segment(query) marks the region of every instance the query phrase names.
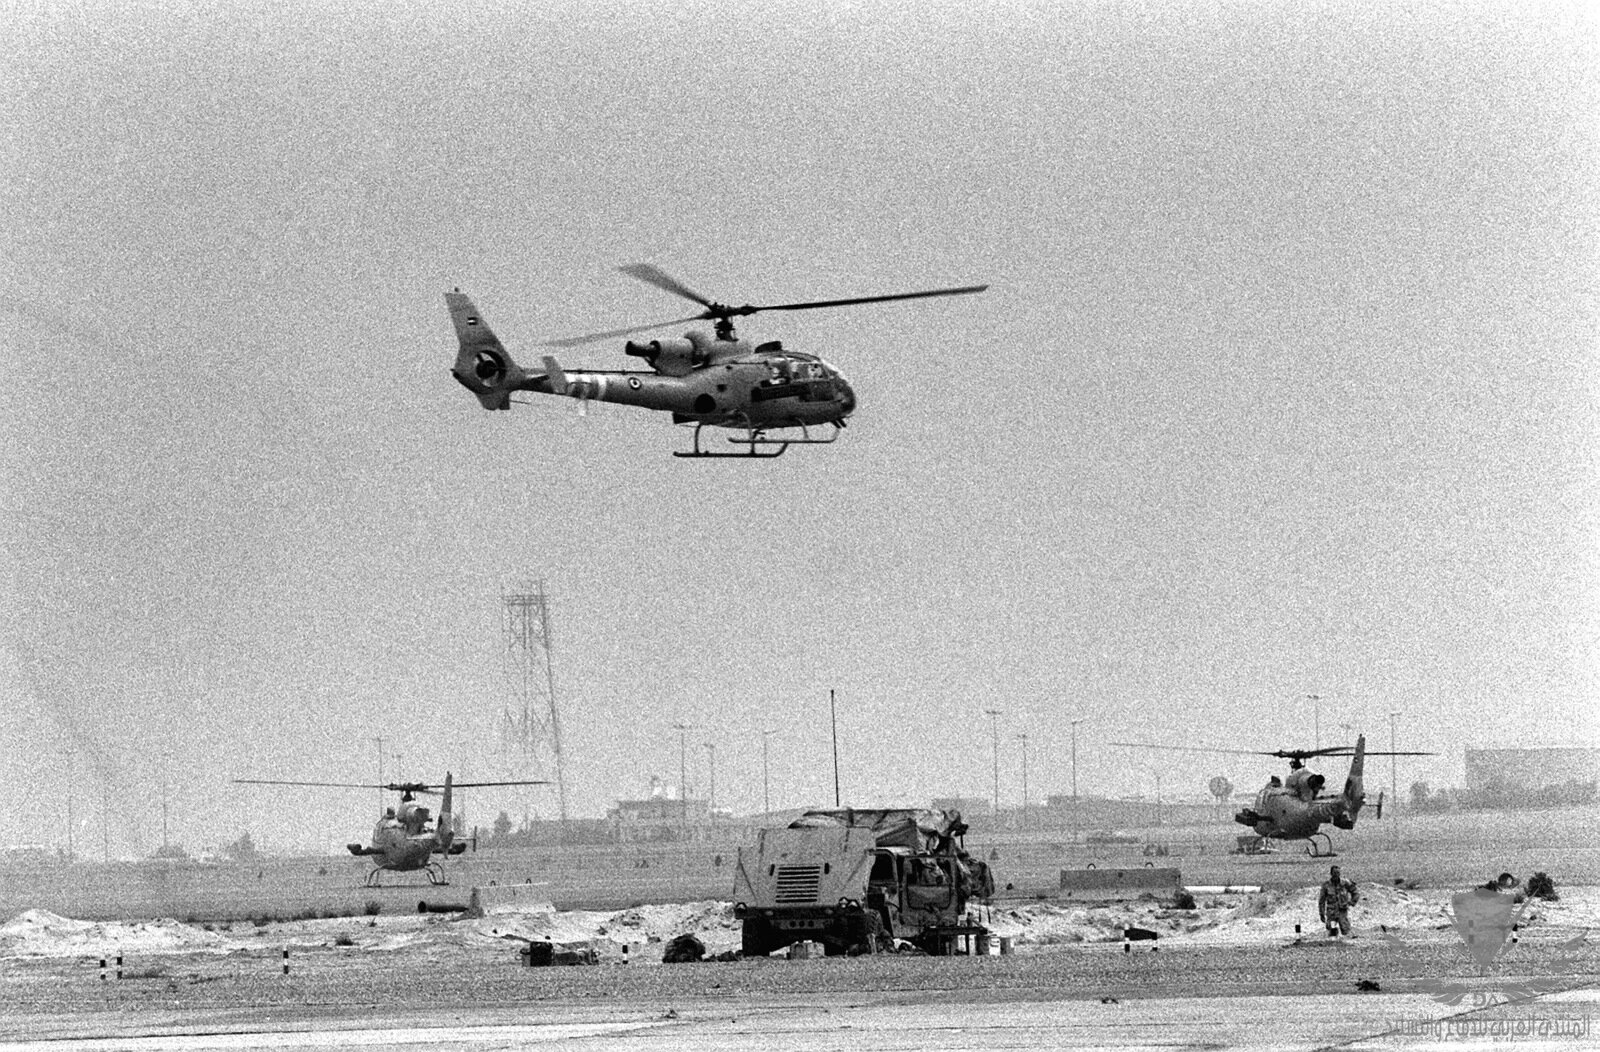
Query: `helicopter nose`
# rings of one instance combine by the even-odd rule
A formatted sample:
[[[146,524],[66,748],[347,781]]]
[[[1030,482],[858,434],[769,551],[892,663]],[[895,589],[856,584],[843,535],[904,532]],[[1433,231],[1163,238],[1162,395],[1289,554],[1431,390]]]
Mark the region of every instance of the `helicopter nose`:
[[[856,397],[850,383],[841,375],[836,378],[836,397],[840,405],[842,418],[853,413],[856,407]]]

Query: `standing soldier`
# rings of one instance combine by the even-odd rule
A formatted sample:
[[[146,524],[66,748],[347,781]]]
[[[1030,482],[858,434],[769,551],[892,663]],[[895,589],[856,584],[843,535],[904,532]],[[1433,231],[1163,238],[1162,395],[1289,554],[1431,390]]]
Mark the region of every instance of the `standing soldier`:
[[[1339,867],[1335,865],[1330,868],[1330,878],[1320,886],[1318,904],[1319,915],[1331,938],[1341,934],[1349,936],[1351,930],[1348,913],[1350,907],[1358,902],[1359,894],[1354,883],[1342,880]]]

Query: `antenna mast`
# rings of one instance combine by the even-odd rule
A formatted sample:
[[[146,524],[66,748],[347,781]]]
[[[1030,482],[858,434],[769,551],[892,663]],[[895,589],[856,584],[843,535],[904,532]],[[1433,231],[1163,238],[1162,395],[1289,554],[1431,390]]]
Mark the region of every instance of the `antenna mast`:
[[[536,776],[553,765],[560,819],[565,824],[569,815],[551,649],[549,602],[542,579],[533,585],[518,584],[513,592],[503,595],[506,672],[515,706],[504,711],[501,724],[503,746],[528,758]]]
[[[841,807],[841,801],[838,752],[836,705],[834,689],[830,688],[830,711],[832,727],[832,739],[835,797],[835,808]]]

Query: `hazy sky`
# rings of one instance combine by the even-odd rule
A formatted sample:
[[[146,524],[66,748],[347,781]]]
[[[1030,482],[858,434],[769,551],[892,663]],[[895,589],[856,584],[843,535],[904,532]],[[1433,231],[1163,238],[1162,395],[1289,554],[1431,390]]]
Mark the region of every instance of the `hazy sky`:
[[[173,838],[195,849],[251,829],[269,845],[340,843],[366,833],[371,795],[234,787],[231,777],[373,780],[381,733],[391,778],[506,777],[492,727],[505,702],[499,596],[519,578],[543,578],[552,596],[556,672],[575,815],[590,816],[679,772],[678,722],[691,724],[690,780],[704,793],[714,744],[718,801],[744,812],[761,806],[761,729],[771,729],[774,806],[831,803],[827,690],[837,689],[845,803],[869,805],[992,793],[991,729],[1002,735],[1002,797],[1020,799],[1020,733],[1029,735],[1031,796],[1070,791],[1070,720],[1079,717],[1079,790],[1142,793],[1159,766],[1166,796],[1200,797],[1211,774],[1258,786],[1276,761],[1128,753],[1112,739],[1278,748],[1366,733],[1441,754],[1403,766],[1400,779],[1459,785],[1463,746],[1600,744],[1600,371],[1597,366],[1599,22],[1591,5],[1507,3],[989,3],[105,4],[10,4],[0,50],[0,431],[4,456],[0,766],[18,841],[62,842],[70,783],[83,839],[100,849],[100,795],[173,802]],[[491,415],[446,374],[456,347],[441,293],[459,284],[519,358],[537,360],[537,340],[679,316],[687,305],[614,270],[642,260],[726,302],[770,303],[990,282],[986,295],[746,319],[742,332],[826,355],[852,378],[861,406],[839,443],[763,463],[677,461],[690,436],[656,413],[550,399]],[[159,811],[113,833],[116,854],[159,845]],[[564,354],[569,365],[637,367],[611,342]],[[554,811],[538,789],[478,803],[482,808]]]

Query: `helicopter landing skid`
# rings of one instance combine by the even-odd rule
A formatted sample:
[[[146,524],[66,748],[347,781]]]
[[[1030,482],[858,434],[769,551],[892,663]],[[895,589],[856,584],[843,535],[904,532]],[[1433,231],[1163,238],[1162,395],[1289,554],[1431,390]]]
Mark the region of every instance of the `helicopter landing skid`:
[[[1314,858],[1330,857],[1337,857],[1328,834],[1318,832],[1306,838],[1306,851],[1307,855]]]
[[[674,456],[681,458],[746,458],[771,459],[781,456],[791,444],[831,444],[837,440],[842,429],[838,423],[833,424],[833,433],[827,438],[812,437],[807,426],[799,425],[802,435],[797,438],[766,438],[766,428],[746,428],[745,437],[729,436],[728,442],[746,447],[743,452],[718,452],[701,448],[700,433],[705,424],[696,424],[692,451],[674,451]],[[760,452],[757,447],[776,446],[775,450],[768,452]]]
[[[427,865],[424,870],[428,878],[429,884],[433,886],[448,886],[449,882],[441,864],[435,862]],[[374,868],[365,875],[364,886],[368,888],[399,887],[412,886],[414,885],[383,885],[382,880],[382,874],[386,871],[381,868]]]

